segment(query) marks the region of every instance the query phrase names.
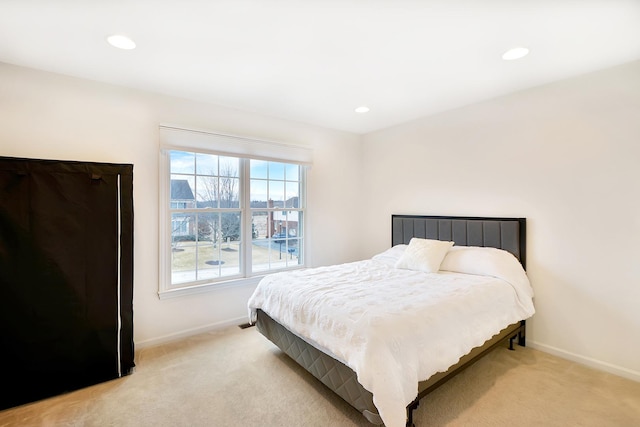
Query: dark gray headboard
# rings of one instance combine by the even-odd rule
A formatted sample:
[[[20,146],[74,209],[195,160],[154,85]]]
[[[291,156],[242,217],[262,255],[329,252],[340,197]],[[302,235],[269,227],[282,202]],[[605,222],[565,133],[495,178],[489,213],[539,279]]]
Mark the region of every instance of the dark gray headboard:
[[[401,215],[392,215],[392,246],[399,244],[408,244],[411,238],[415,237],[441,240],[454,241],[456,245],[471,246],[493,247],[509,251],[519,259],[522,265],[526,268],[526,218],[499,218],[477,217],[433,216]]]

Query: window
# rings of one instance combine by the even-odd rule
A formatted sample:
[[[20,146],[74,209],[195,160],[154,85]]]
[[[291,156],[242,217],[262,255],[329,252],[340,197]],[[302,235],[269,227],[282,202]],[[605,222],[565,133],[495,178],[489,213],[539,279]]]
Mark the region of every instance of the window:
[[[305,166],[297,162],[266,159],[184,147],[162,147],[161,152],[161,239],[160,257],[161,271],[160,295],[176,295],[232,283],[242,283],[270,272],[304,266],[305,244],[304,222],[305,214]]]
[[[302,264],[303,246],[302,226],[304,213],[301,208],[300,191],[302,183],[300,166],[293,164],[255,160],[250,160],[250,197],[252,233],[252,273],[261,272],[294,266]]]

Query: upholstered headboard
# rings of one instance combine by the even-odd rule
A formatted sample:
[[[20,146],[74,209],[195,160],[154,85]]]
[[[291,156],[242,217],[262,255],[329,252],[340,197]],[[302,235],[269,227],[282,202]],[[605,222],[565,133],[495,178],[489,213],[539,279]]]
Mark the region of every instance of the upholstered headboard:
[[[392,215],[392,246],[399,244],[408,244],[412,237],[426,238],[430,239],[454,241],[456,245],[471,246],[494,247],[510,252],[519,259],[522,265],[526,268],[526,218],[500,218],[478,217],[432,216],[402,215]]]

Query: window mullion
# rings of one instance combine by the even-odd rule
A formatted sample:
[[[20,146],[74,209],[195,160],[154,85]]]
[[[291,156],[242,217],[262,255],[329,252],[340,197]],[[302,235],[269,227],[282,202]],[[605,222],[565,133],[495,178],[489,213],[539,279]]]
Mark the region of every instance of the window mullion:
[[[251,227],[252,219],[252,215],[250,203],[250,174],[249,159],[241,159],[240,164],[240,200],[241,218],[242,230],[241,249],[242,253],[241,260],[241,271],[245,277],[250,276],[252,269],[251,250],[253,237]]]

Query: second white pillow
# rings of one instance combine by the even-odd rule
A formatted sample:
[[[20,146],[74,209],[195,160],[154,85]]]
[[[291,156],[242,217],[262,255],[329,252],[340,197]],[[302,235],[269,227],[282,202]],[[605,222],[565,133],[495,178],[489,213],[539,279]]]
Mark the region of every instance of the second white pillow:
[[[412,238],[402,256],[395,264],[395,268],[414,270],[430,273],[437,272],[448,250],[453,246],[454,242],[448,241],[443,241],[428,239]]]

